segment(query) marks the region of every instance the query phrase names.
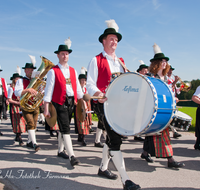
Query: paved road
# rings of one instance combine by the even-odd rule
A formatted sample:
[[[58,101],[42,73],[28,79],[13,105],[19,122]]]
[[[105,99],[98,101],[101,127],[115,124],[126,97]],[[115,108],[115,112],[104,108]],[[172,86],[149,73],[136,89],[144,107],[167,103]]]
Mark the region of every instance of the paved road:
[[[86,137],[88,144],[86,147],[82,147],[77,141],[77,134],[74,133],[74,124],[71,125],[71,135],[73,142],[73,146],[76,155],[82,163],[74,168],[70,165],[69,160],[65,160],[57,156],[57,138],[50,138],[49,133],[45,131],[43,126],[38,124],[37,140],[42,149],[36,153],[35,153],[33,149],[29,149],[25,146],[20,147],[17,142],[14,142],[15,135],[13,134],[10,123],[10,120],[3,120],[0,125],[0,129],[4,135],[0,137],[0,190],[54,190],[58,189],[77,190],[118,190],[122,189],[122,184],[120,179],[114,180],[110,180],[98,177],[97,174],[102,155],[102,148],[94,148],[94,143],[95,133],[91,134]],[[144,190],[191,190],[200,189],[200,151],[197,151],[193,148],[195,140],[194,133],[185,132],[181,132],[182,136],[178,139],[172,138],[172,141],[174,153],[174,158],[178,161],[185,162],[186,166],[180,169],[171,169],[167,168],[167,160],[153,158],[155,163],[148,163],[140,158],[142,150],[143,143],[139,141],[134,141],[132,136],[127,139],[128,140],[123,141],[122,150],[128,174],[131,180],[140,185]],[[109,167],[114,173],[118,174],[112,162],[110,162]],[[27,134],[21,135],[26,143],[27,138]],[[97,124],[95,121],[93,127],[95,130]]]

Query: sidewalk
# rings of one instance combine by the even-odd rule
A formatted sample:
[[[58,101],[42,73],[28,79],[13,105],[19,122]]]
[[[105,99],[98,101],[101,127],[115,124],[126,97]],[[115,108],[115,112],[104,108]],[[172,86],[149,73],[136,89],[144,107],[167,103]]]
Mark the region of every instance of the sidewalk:
[[[71,130],[71,134],[75,154],[82,163],[78,166],[72,167],[69,161],[59,157],[57,157],[57,138],[50,138],[49,134],[42,125],[38,124],[37,141],[41,148],[37,153],[32,149],[27,148],[26,145],[19,147],[18,142],[14,142],[15,136],[12,131],[9,119],[0,123],[0,129],[3,134],[0,138],[0,190],[54,190],[58,189],[77,190],[122,190],[122,184],[120,178],[116,180],[110,180],[98,177],[97,173],[101,161],[102,153],[102,149],[94,147],[95,132],[85,137],[88,143],[86,147],[81,146],[81,144],[77,142],[77,134],[74,133],[74,126],[72,120]],[[179,132],[183,135],[178,139],[172,138],[172,141],[174,153],[174,158],[178,161],[184,162],[186,166],[180,169],[171,169],[167,168],[167,159],[159,159],[153,158],[155,163],[148,163],[140,157],[142,150],[143,142],[133,140],[133,137],[128,137],[128,139],[124,141],[121,149],[125,160],[127,172],[131,180],[140,185],[143,190],[191,190],[200,189],[200,151],[194,150],[194,146],[195,138],[194,133],[184,132]],[[118,174],[111,160],[109,167],[114,173]],[[27,133],[22,135],[25,145],[27,138]],[[94,122],[93,128],[96,128],[97,122]]]

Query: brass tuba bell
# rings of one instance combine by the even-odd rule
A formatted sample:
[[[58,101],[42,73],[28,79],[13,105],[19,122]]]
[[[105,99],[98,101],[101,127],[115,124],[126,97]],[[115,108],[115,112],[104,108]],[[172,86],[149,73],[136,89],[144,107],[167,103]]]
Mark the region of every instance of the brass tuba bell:
[[[42,56],[40,56],[42,60],[41,64],[37,71],[39,74],[35,78],[31,79],[30,84],[26,87],[28,88],[32,88],[36,90],[38,92],[37,95],[32,95],[28,92],[23,95],[20,99],[20,105],[22,109],[28,112],[32,112],[33,111],[37,108],[38,108],[41,103],[43,99],[44,93],[44,91],[46,84],[45,80],[43,79],[49,70],[54,66],[55,66],[53,63],[46,58]]]

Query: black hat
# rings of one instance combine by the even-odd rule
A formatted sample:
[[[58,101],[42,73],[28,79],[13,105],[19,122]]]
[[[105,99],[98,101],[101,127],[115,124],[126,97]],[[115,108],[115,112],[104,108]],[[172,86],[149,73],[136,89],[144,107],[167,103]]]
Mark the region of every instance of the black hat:
[[[153,47],[154,51],[154,58],[153,58],[149,61],[151,62],[155,60],[159,60],[166,59],[168,62],[169,60],[169,58],[167,57],[165,57],[164,52],[163,54],[159,46],[155,43],[154,43]]]
[[[101,36],[100,34],[99,41],[100,42],[102,43],[103,42],[103,38],[110,34],[113,34],[117,36],[118,40],[118,42],[122,39],[122,35],[119,33],[118,32],[119,27],[118,26],[115,21],[116,20],[111,20],[113,19],[109,20],[106,21],[107,25],[108,28],[104,30],[104,32]]]
[[[78,78],[79,79],[87,79],[86,75],[84,74],[80,74]]]
[[[72,41],[71,43],[70,37],[63,42],[66,44],[62,45],[59,45],[58,50],[53,52],[56,54],[57,54],[62,51],[68,51],[70,53],[73,51],[70,49],[71,45]]]
[[[34,67],[33,63],[26,63],[24,68],[23,66],[22,69],[30,68],[35,69],[37,68],[35,67]]]
[[[20,76],[19,73],[14,73],[12,77],[10,77],[10,80],[12,80],[18,77],[21,78],[23,78],[23,76]]]
[[[1,66],[0,67],[0,71],[2,71]]]
[[[148,68],[148,66],[144,64],[141,64],[137,70],[138,73],[140,71],[144,68]]]
[[[173,70],[175,70],[175,68],[173,68],[170,64],[170,69]]]

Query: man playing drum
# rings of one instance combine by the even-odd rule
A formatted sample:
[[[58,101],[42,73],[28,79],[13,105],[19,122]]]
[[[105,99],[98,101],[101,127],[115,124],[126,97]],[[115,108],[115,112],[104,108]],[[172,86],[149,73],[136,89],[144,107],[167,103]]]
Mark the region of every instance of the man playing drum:
[[[123,73],[125,72],[121,64],[121,60],[123,63],[123,59],[119,60],[116,55],[115,52],[118,42],[122,39],[122,35],[118,31],[118,27],[114,20],[106,21],[108,28],[104,32],[99,38],[99,42],[102,43],[104,51],[92,59],[88,67],[87,82],[86,86],[89,94],[92,96],[104,97],[105,93],[110,81],[110,77],[112,73],[119,72]],[[112,173],[108,168],[109,161],[112,156],[113,162],[119,173],[123,184],[124,189],[137,190],[141,187],[132,182],[129,178],[126,172],[124,161],[122,154],[120,150],[120,147],[122,143],[122,136],[118,134],[113,130],[110,127],[105,117],[104,113],[103,104],[108,98],[98,99],[97,103],[93,109],[97,114],[99,121],[101,121],[107,133],[106,143],[104,144],[103,151],[103,156],[98,173],[98,175],[111,179],[117,179],[117,175]]]

